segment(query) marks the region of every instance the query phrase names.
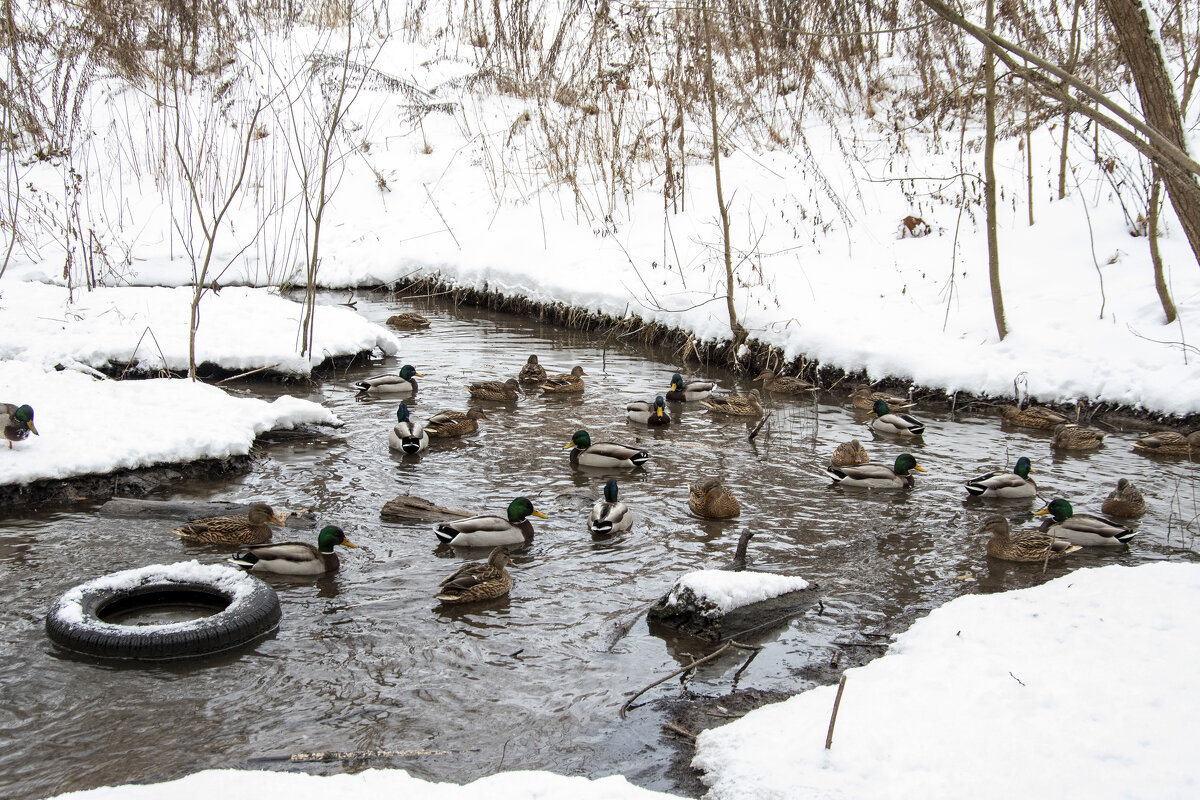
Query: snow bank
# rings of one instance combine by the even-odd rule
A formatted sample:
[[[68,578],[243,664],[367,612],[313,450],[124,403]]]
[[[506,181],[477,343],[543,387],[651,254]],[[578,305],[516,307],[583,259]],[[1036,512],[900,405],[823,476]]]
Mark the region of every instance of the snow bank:
[[[886,656],[849,672],[830,751],[823,749],[836,687],[817,688],[700,735],[693,764],[706,771],[712,799],[758,797],[878,798],[1147,797],[1193,797],[1200,794],[1200,777],[1193,768],[1191,735],[1200,707],[1190,666],[1200,662],[1200,565],[1164,562],[1135,567],[1112,566],[1075,572],[1038,587],[998,594],[961,597],[935,610],[898,637]]]
[[[678,605],[682,599],[690,594],[689,602],[715,615],[727,613],[735,609],[795,591],[806,590],[810,585],[805,579],[751,571],[699,570],[687,574],[680,578],[669,594],[667,600],[667,606]]]

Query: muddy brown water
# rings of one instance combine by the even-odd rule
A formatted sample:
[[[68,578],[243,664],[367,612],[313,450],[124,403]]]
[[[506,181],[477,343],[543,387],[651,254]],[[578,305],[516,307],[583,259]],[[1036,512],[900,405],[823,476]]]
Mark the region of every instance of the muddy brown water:
[[[714,646],[648,629],[643,610],[686,571],[726,563],[743,528],[754,528],[750,568],[803,576],[819,584],[823,607],[745,639],[766,647],[733,685],[741,654],[706,665],[684,690],[673,680],[648,692],[641,700],[724,694],[734,688],[789,693],[806,689],[839,654],[881,653],[880,638],[957,595],[1027,587],[1080,568],[1193,556],[1194,539],[1178,524],[1198,511],[1194,467],[1181,460],[1150,460],[1129,450],[1136,433],[1113,432],[1104,448],[1090,455],[1052,456],[1047,434],[1002,427],[994,412],[917,409],[930,428],[921,443],[872,436],[842,392],[823,394],[818,403],[768,399],[772,420],[751,444],[746,422],[714,417],[697,405],[673,406],[674,424],[654,431],[624,421],[624,402],[666,392],[672,355],[494,312],[360,298],[358,311],[379,322],[400,310],[419,310],[433,321],[430,331],[403,334],[402,356],[351,369],[309,388],[238,382],[235,391],[268,398],[286,391],[330,406],[346,426],[315,441],[269,445],[246,476],[176,486],[163,500],[265,500],[282,507],[315,507],[324,523],[339,523],[360,549],[343,551],[341,573],[322,579],[266,578],[279,592],[284,616],[278,633],[245,650],[204,660],[140,666],[83,661],[56,650],[43,634],[43,614],[63,590],[115,570],[193,558],[216,563],[229,549],[182,545],[162,520],[106,519],[93,507],[0,517],[0,577],[6,612],[1,618],[0,797],[32,798],[108,784],[161,781],[208,768],[288,769],[323,774],[396,766],[423,778],[463,783],[500,770],[539,769],[596,777],[621,772],[641,786],[687,792],[669,767],[678,746],[663,734],[666,711],[652,703],[617,717],[628,695]],[[1029,455],[1044,497],[1065,496],[1080,510],[1096,510],[1119,476],[1129,477],[1146,491],[1150,508],[1131,547],[1112,551],[1088,550],[1042,574],[1039,566],[988,562],[974,525],[997,509],[1019,521],[1041,504],[967,502],[963,480]],[[404,490],[452,506],[499,514],[519,494],[546,513],[531,547],[516,553],[511,597],[475,606],[441,607],[432,599],[440,579],[480,552],[439,546],[430,525],[380,522],[381,505]],[[551,370],[581,364],[590,375],[582,398],[523,397],[514,406],[486,403],[481,432],[410,458],[391,453],[386,445],[397,402],[356,398],[350,382],[411,362],[425,376],[409,405],[417,418],[468,405],[467,381],[513,376],[532,352]],[[862,439],[878,463],[909,449],[928,470],[909,493],[833,489],[820,472],[836,443],[852,437]],[[635,470],[571,469],[564,446],[579,427],[601,440],[637,443],[654,454],[647,468]],[[632,531],[611,541],[594,542],[586,528],[586,511],[611,473],[637,518]],[[687,508],[687,482],[710,473],[724,476],[742,501],[742,517],[722,522],[695,519]],[[302,765],[273,760],[299,751],[438,750],[452,753]],[[725,391],[751,388],[744,377],[694,364],[683,372],[717,380]]]

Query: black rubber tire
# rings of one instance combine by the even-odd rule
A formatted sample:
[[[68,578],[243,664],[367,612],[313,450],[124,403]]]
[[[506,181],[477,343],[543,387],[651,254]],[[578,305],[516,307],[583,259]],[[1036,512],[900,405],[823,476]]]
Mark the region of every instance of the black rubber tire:
[[[278,596],[270,586],[238,569],[217,565],[202,565],[195,561],[169,565],[157,565],[114,573],[77,586],[65,593],[45,617],[46,635],[60,646],[79,653],[107,659],[162,660],[188,658],[221,652],[244,645],[276,630],[282,616]],[[172,598],[196,600],[198,596],[224,608],[211,616],[177,623],[144,626],[122,625],[103,621],[102,614],[116,605],[131,607],[171,604]]]

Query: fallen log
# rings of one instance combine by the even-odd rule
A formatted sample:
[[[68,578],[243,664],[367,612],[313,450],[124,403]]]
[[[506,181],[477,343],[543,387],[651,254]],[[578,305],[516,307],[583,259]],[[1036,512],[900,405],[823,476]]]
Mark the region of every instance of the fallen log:
[[[380,518],[385,521],[392,522],[433,522],[464,518],[475,515],[471,512],[452,509],[439,506],[430,501],[420,497],[405,493],[385,503],[380,512]]]

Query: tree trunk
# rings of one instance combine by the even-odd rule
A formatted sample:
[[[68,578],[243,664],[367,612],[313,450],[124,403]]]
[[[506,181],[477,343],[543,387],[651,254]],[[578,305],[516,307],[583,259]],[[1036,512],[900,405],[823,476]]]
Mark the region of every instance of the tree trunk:
[[[985,198],[990,286],[995,323],[999,339],[1003,340],[1007,334],[999,272],[997,201],[995,172],[994,167],[996,94],[995,79],[995,61],[992,51],[989,46],[985,53],[985,82],[986,86],[985,103]],[[994,0],[988,0],[986,26],[989,32],[994,28]]]
[[[1146,122],[1171,143],[1186,151],[1182,118],[1160,44],[1140,0],[1103,0],[1103,5],[1120,43],[1121,49],[1134,77]],[[1195,177],[1182,175],[1176,170],[1162,170],[1162,178],[1167,192],[1196,258],[1200,263],[1200,203],[1196,202],[1200,192]]]
[[[1162,261],[1158,246],[1158,215],[1161,198],[1161,177],[1155,168],[1153,176],[1153,186],[1150,197],[1147,218],[1147,231],[1154,272],[1155,286],[1166,317],[1166,324],[1173,323],[1177,316],[1177,312],[1169,292],[1165,279]]]

